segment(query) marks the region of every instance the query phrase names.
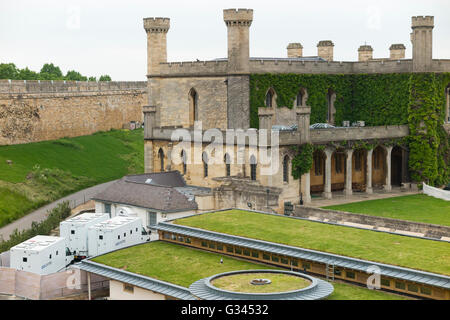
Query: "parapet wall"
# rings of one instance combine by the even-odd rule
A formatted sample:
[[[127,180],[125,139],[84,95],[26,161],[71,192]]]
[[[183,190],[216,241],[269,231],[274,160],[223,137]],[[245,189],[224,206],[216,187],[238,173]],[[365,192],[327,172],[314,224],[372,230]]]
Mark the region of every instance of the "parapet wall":
[[[98,131],[104,131],[129,127],[131,121],[143,121],[142,106],[147,104],[147,82],[92,82],[36,81],[0,80],[0,145],[26,143],[92,134]]]
[[[7,93],[11,94],[20,93],[56,93],[79,92],[98,92],[96,93],[123,90],[139,90],[146,89],[147,85],[147,81],[125,82],[100,82],[88,81],[84,82],[76,81],[55,81],[21,80],[0,80],[0,94]]]
[[[277,59],[262,59],[257,60],[253,59],[249,61],[249,73],[278,73],[335,74],[381,73],[404,73],[413,72],[413,63],[411,59],[392,60],[387,58],[385,59],[377,59],[370,61],[306,61],[292,60],[283,58]],[[160,66],[160,74],[149,76],[164,77],[210,76],[222,76],[227,75],[227,60],[219,60],[215,61],[203,61],[181,62],[162,63]],[[432,68],[426,72],[450,72],[450,59],[435,59],[432,63]]]

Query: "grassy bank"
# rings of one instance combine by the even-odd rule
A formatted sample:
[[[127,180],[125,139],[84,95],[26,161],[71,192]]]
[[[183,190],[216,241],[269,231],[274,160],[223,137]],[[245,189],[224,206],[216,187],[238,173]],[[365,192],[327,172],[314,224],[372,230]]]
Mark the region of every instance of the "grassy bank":
[[[128,174],[143,172],[143,129],[133,131],[125,130],[112,130],[108,132],[100,132],[89,136],[85,136],[33,143],[7,146],[0,146],[0,227],[10,223],[40,206],[82,189],[101,183],[119,178]]]
[[[240,236],[285,244],[347,256],[433,272],[450,275],[450,252],[448,243],[377,232],[341,226],[330,225],[316,222],[294,219],[282,216],[277,216],[239,210],[220,211],[177,220],[175,223],[188,226],[224,233]]]
[[[157,241],[120,250],[92,259],[93,261],[110,266],[175,284],[185,287],[189,287],[194,282],[200,279],[228,271],[258,269],[275,269],[277,268],[224,256],[218,254],[194,249],[174,244]],[[402,297],[383,292],[371,290],[351,285],[332,282],[335,287],[335,291],[329,298],[340,300],[344,299],[349,300],[353,299],[376,300],[380,300],[402,299]],[[219,263],[222,257],[224,263]]]
[[[381,199],[371,200],[339,205],[327,206],[322,208],[328,209],[358,213],[382,217],[434,224],[450,226],[450,202],[422,194],[412,195]]]

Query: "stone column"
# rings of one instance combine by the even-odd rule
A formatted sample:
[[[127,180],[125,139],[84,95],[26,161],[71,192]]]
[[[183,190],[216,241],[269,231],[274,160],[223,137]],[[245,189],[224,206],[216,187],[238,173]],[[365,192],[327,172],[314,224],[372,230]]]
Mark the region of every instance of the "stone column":
[[[367,194],[371,194],[373,193],[372,182],[372,161],[373,149],[369,149],[371,150],[367,150],[366,172],[366,192]]]
[[[310,172],[308,172],[304,174],[301,179],[304,181],[303,199],[305,204],[311,203],[310,184]]]
[[[311,142],[310,141],[310,117],[311,109],[308,105],[304,107],[298,107],[294,110],[296,110],[297,126],[298,126],[297,131],[300,132],[300,144],[307,143]]]
[[[325,149],[324,152],[326,157],[325,164],[325,182],[323,196],[326,199],[330,199],[332,198],[331,187],[331,158],[333,153],[333,149]]]
[[[153,155],[153,140],[152,142],[153,134],[153,130],[156,124],[156,106],[143,106],[144,120],[144,167],[145,173],[149,173],[154,172]]]
[[[346,151],[345,149],[346,157],[346,171],[345,184],[344,195],[348,196],[352,195],[352,159],[353,149],[347,149]]]
[[[384,187],[385,191],[390,191],[392,190],[391,181],[391,154],[393,147],[391,146],[387,146],[389,147],[385,147],[386,153],[386,167],[385,165],[386,171],[386,178]]]
[[[269,133],[269,135],[272,128],[272,124],[274,112],[273,108],[263,107],[258,108],[259,125],[259,129],[266,129]]]

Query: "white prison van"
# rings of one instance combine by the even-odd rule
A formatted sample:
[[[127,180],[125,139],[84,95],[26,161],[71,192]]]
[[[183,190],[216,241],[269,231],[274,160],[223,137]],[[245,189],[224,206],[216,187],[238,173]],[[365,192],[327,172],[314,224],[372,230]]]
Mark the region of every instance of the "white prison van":
[[[137,217],[116,216],[116,217],[110,219],[96,224],[90,227],[88,233],[88,253],[89,257],[100,255],[109,252],[125,247],[138,244],[149,240],[149,237],[143,228],[141,219]]]
[[[74,256],[74,260],[78,260],[86,258],[88,255],[88,229],[89,227],[98,223],[109,219],[109,214],[103,213],[85,213],[66,220],[60,223],[60,236],[66,238],[66,245]]]
[[[45,275],[57,272],[66,267],[74,259],[67,247],[66,249],[65,239],[61,237],[38,235],[11,248],[10,251],[10,267],[19,270]]]

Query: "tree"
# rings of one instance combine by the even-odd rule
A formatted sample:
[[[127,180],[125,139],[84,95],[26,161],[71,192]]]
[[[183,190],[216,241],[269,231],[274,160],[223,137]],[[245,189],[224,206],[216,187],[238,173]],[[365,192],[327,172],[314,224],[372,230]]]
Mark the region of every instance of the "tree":
[[[108,75],[102,75],[101,77],[100,75],[99,81],[112,81],[110,76]]]
[[[96,82],[97,81],[96,77],[90,76],[92,77],[89,77],[88,81],[95,81]]]
[[[80,73],[73,70],[70,71],[69,70],[64,78],[65,80],[76,81],[87,81],[87,77],[81,75]]]
[[[42,77],[46,80],[62,80],[63,76],[63,75],[59,67],[53,65],[53,63],[49,64],[47,63],[46,65],[45,63],[40,72],[41,76]]]
[[[24,68],[26,69],[20,69],[18,73],[17,79],[24,80],[40,80],[40,75],[34,71],[28,69],[28,67]]]
[[[0,79],[18,79],[18,71],[15,65],[16,64],[11,63],[5,64],[6,63],[1,63],[0,66]]]

